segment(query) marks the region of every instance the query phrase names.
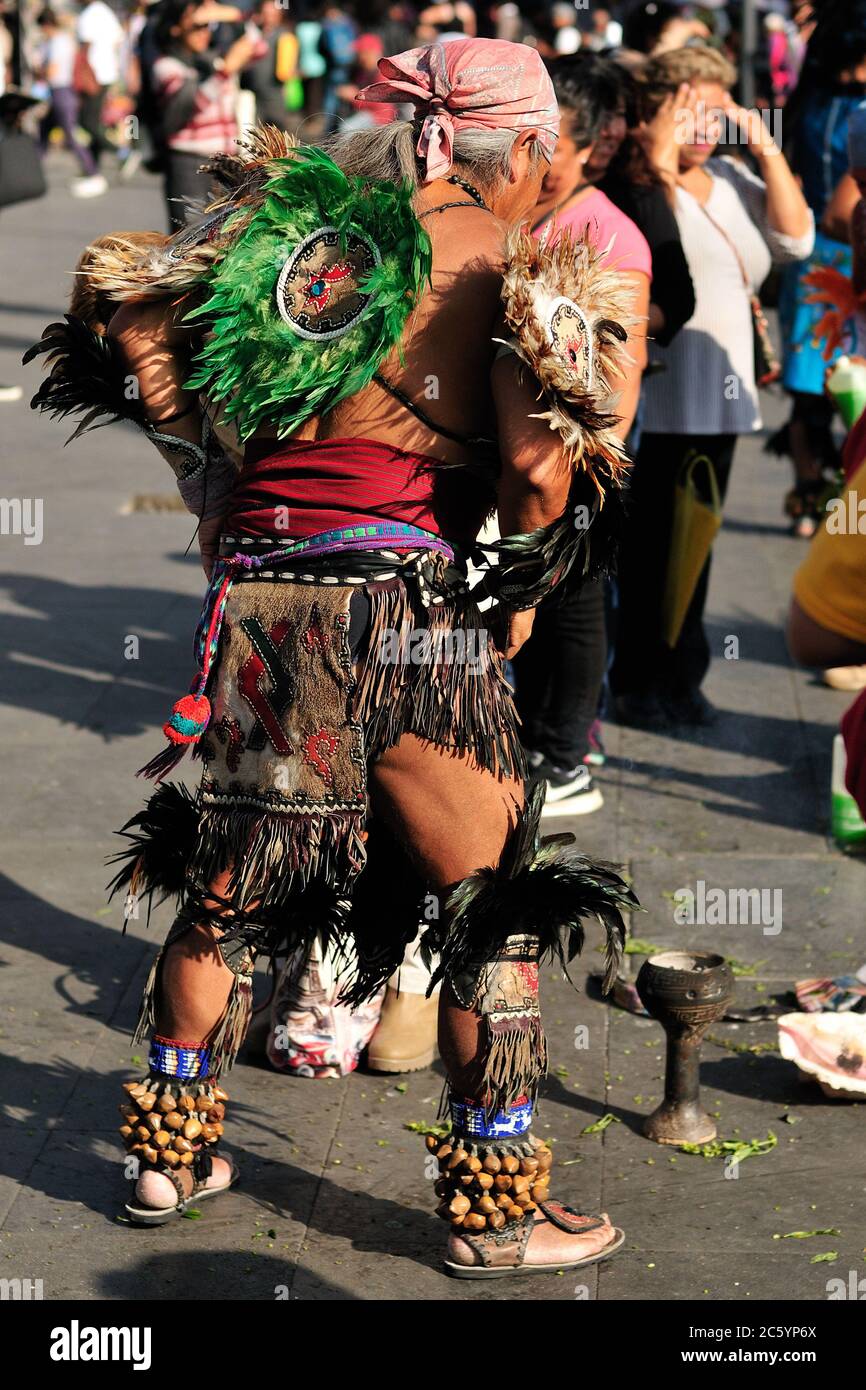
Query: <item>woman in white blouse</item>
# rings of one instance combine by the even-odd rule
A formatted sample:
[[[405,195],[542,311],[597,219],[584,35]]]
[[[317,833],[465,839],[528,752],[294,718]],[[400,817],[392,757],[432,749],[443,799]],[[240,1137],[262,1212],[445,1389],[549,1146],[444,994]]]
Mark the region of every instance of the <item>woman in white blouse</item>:
[[[675,482],[691,450],[709,458],[723,499],[738,435],[762,428],[756,382],[752,299],[775,262],[796,261],[810,254],[814,237],[813,217],[783,155],[759,114],[737,107],[729,94],[737,73],[719,51],[691,46],[651,59],[642,73],[647,148],[668,187],[695,289],[696,312],[668,347],[650,346],[650,361],[657,368],[645,383],[642,439],[633,472],[631,517],[620,560],[620,608],[612,683],[622,721],[642,727],[712,723],[716,715],[700,690],[711,657],[702,621],[709,577],[709,560],[701,574],[676,647],[669,649],[662,637],[662,604],[668,560]],[[741,159],[714,156],[723,131],[753,157],[757,175]],[[707,486],[704,466],[694,474],[699,489]]]

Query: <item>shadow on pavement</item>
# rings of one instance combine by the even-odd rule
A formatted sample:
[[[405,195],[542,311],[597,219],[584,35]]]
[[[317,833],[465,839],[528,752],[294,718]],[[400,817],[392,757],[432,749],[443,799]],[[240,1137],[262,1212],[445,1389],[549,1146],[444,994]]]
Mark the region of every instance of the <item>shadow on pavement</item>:
[[[121,588],[122,575],[115,586],[68,584],[47,578],[0,573],[0,585],[22,612],[0,613],[0,648],[5,653],[0,674],[3,704],[57,717],[62,723],[99,732],[107,740],[153,730],[157,740],[166,695],[173,702],[192,668],[192,639],[198,615],[198,600],[166,589]],[[139,660],[124,659],[126,636],[139,636]],[[118,684],[123,688],[122,698],[107,699]]]

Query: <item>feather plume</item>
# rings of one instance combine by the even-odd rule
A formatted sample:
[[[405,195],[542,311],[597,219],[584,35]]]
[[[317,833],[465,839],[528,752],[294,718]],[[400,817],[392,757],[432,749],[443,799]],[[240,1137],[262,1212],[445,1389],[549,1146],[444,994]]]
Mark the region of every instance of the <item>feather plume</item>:
[[[406,321],[431,271],[430,240],[412,211],[410,188],[348,178],[326,155],[312,147],[296,151],[291,160],[277,161],[254,210],[237,214],[245,219],[242,225],[232,219],[208,277],[209,297],[187,317],[210,330],[186,386],[205,391],[212,400],[226,402],[225,419],[237,421],[240,437],[246,440],[263,422],[274,425],[280,438],[291,434],[310,416],[324,412],[367,385],[383,359],[398,344]],[[371,297],[365,309],[342,336],[314,342],[299,336],[278,314],[274,295],[280,268],[292,250],[314,231],[329,224],[342,233],[360,233],[376,245],[381,261],[366,275],[362,288]]]
[[[117,302],[129,299],[145,301],[170,297],[189,291],[207,275],[229,239],[239,234],[262,199],[265,184],[298,149],[295,138],[267,124],[250,131],[238,144],[238,155],[216,154],[201,166],[226,190],[205,206],[195,223],[153,244],[153,234],[120,233],[102,238],[91,246],[88,266],[80,268],[95,291]]]
[[[155,897],[158,903],[169,897],[179,897],[185,889],[187,867],[196,845],[200,812],[194,797],[182,784],[166,783],[157,790],[143,809],[129,820],[117,833],[129,841],[129,846],[111,857],[108,863],[121,863],[121,867],[108,886],[111,897],[121,890],[148,897],[148,913]]]
[[[115,342],[95,331],[78,318],[67,314],[64,321],[49,324],[43,332],[42,338],[24,354],[23,361],[26,365],[38,355],[43,355],[50,369],[30,403],[32,408],[59,419],[77,415],[81,419],[66,443],[72,442],[86,431],[125,419],[143,427],[146,423],[141,401],[128,394],[128,368]]]
[[[271,124],[266,123],[249,130],[237,143],[243,154],[245,167],[250,170],[260,166],[267,169],[271,162],[287,158],[300,148],[297,139],[292,135]]]
[[[86,277],[91,290],[116,304],[131,299],[144,302],[180,296],[190,291],[206,274],[218,252],[217,242],[206,239],[206,228],[200,239],[181,244],[178,238],[190,236],[188,232],[177,233],[173,238],[165,237],[158,244],[144,244],[135,234],[120,234],[103,238],[96,246],[89,265],[76,273]]]
[[[583,919],[595,916],[605,929],[605,993],[611,988],[624,952],[626,933],[622,912],[640,909],[636,896],[611,864],[563,852],[563,845],[574,837],[561,835],[539,842],[538,825],[545,792],[542,784],[534,785],[497,868],[483,868],[456,885],[446,903],[445,924],[428,928],[420,947],[429,968],[436,953],[440,956],[430,984],[477,970],[479,963],[496,959],[510,936],[526,934],[539,938],[539,960],[558,958],[564,970],[582,949],[584,940]]]
[[[630,330],[639,320],[632,314],[634,288],[604,262],[604,252],[595,248],[588,227],[577,239],[564,230],[551,245],[517,228],[509,231],[506,244],[507,266],[503,281],[502,301],[517,353],[539,382],[545,408],[537,415],[560,433],[572,466],[593,476],[600,493],[604,491],[601,473],[618,483],[628,463],[624,445],[613,432],[616,425],[614,383],[627,357],[623,344]],[[593,385],[586,390],[550,340],[543,306],[562,296],[579,305],[593,336]]]

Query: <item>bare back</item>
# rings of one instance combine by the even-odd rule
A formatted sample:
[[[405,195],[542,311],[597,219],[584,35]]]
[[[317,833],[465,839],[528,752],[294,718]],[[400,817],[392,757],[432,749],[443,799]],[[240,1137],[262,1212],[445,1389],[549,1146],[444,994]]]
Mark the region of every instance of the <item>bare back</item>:
[[[381,374],[419,406],[434,422],[462,436],[496,437],[490,375],[495,349],[493,338],[499,310],[503,268],[504,225],[495,216],[467,200],[467,206],[433,212],[423,220],[432,242],[432,282],[411,317],[400,345],[382,365]],[[299,439],[372,438],[405,450],[427,454],[449,463],[470,463],[475,450],[426,426],[376,381],[327,413],[307,420],[294,437]],[[433,182],[417,194],[416,211],[465,200],[465,193],[445,181]]]

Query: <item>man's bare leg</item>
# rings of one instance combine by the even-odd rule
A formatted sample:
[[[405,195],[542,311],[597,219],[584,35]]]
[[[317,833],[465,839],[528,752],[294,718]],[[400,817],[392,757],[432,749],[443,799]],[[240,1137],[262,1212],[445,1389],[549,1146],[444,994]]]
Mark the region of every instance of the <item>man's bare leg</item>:
[[[224,1012],[234,978],[216,944],[219,934],[212,926],[200,924],[187,932],[167,949],[161,970],[160,1001],[156,1031],[159,1035],[182,1040],[193,1045],[204,1045]],[[179,1200],[175,1185],[165,1174],[149,1169],[136,1182],[135,1196],[142,1205],[157,1208],[172,1206]],[[231,1167],[225,1159],[213,1156],[212,1172],[206,1183],[207,1187],[223,1187],[230,1179]],[[192,1192],[193,1178],[189,1169],[175,1170],[188,1196]],[[212,886],[217,895],[226,891],[227,873]]]
[[[471,761],[408,735],[377,761],[371,772],[372,805],[402,842],[421,874],[435,888],[446,889],[479,868],[496,865],[524,799],[520,781],[501,781]],[[440,994],[439,1047],[454,1092],[483,1100],[480,1090],[484,1064],[480,1014],[460,1006],[446,981]],[[583,1235],[567,1234],[548,1222],[539,1222],[528,1242],[526,1261],[532,1263],[570,1262],[596,1253],[614,1240],[614,1229],[604,1214],[604,1225]],[[477,1264],[475,1253],[455,1232],[449,1238],[449,1259],[458,1263]]]

